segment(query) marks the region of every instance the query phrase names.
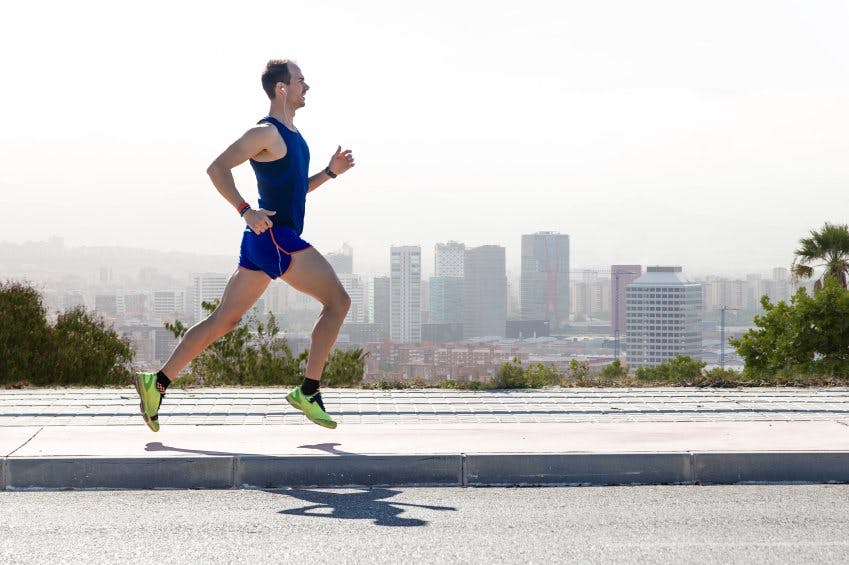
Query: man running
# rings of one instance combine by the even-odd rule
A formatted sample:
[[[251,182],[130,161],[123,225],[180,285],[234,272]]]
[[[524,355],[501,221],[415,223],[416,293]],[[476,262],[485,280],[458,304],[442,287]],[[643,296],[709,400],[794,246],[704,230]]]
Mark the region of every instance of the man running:
[[[170,381],[193,359],[216,340],[237,327],[242,317],[256,302],[273,279],[279,277],[294,288],[317,299],[323,306],[312,333],[309,355],[304,382],[287,395],[286,400],[316,424],[333,429],[337,424],[325,411],[319,390],[323,368],[350,306],[350,299],[330,265],[319,252],[301,238],[307,193],[350,169],[355,164],[351,151],[338,148],[323,171],[308,177],[309,150],[304,139],[293,123],[295,112],[305,105],[305,95],[309,88],[299,67],[289,60],[273,60],[268,62],[260,80],[270,100],[270,112],[214,160],[207,171],[216,189],[232,205],[245,221],[238,268],[229,280],[219,305],[209,317],[190,328],[159,373],[137,373],[134,383],[141,400],[140,409],[146,423],[154,431],[159,431],[158,410]],[[231,170],[248,159],[257,177],[259,193],[258,209],[252,209],[237,190]]]

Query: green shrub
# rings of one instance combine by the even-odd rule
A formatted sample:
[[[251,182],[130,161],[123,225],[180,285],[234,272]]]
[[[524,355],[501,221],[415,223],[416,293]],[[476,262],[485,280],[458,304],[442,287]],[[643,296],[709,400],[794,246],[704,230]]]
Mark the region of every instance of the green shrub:
[[[505,363],[501,366],[492,382],[494,388],[501,389],[507,389],[528,388],[529,386],[524,369],[519,358],[514,358],[512,361]]]
[[[49,326],[41,297],[35,289],[23,282],[0,283],[0,384],[8,385],[25,382],[36,386],[77,385],[84,386],[125,385],[129,383],[133,352],[128,342],[107,326],[102,319],[93,317],[82,308],[73,309],[59,315],[55,325]]]
[[[541,363],[535,363],[528,366],[525,370],[525,376],[528,387],[533,388],[540,388],[560,384],[562,380],[561,375],[554,366]]]
[[[601,380],[606,381],[614,381],[626,378],[629,373],[628,367],[623,365],[618,358],[609,364],[604,366],[599,375]]]
[[[674,358],[666,361],[654,367],[639,367],[636,372],[636,377],[638,381],[648,381],[661,382],[667,384],[690,385],[700,379],[702,370],[706,365],[703,361],[697,360],[685,355],[679,355]]]

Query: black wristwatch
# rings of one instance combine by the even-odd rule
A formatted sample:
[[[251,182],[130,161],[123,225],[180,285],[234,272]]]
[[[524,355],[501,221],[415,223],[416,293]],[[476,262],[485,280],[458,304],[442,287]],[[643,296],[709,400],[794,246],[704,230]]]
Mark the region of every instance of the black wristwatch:
[[[325,168],[324,171],[330,178],[335,179],[338,175],[335,173],[333,173],[329,166]]]

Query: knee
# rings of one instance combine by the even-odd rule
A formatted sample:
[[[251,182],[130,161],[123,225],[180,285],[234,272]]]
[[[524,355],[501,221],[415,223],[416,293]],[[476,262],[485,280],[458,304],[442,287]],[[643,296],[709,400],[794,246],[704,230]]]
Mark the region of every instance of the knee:
[[[332,306],[336,309],[345,313],[347,313],[350,308],[351,304],[351,299],[348,293],[343,289],[345,288],[340,288],[336,296],[333,301]]]
[[[231,315],[223,315],[216,312],[212,315],[215,322],[215,324],[219,329],[225,333],[228,333],[238,327],[241,321],[240,317],[238,318]]]

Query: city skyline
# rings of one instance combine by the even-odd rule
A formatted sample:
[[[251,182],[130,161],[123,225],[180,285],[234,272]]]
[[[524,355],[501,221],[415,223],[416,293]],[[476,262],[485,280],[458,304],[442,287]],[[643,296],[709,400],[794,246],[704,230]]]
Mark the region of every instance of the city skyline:
[[[840,22],[849,21],[849,4],[833,2],[719,1],[709,5],[664,1],[541,2],[433,3],[399,9],[382,2],[286,5],[286,21],[320,21],[328,40],[316,41],[308,26],[290,26],[285,37],[248,33],[258,19],[285,15],[277,3],[209,10],[189,1],[176,10],[151,4],[118,9],[111,3],[86,0],[76,4],[10,4],[0,25],[0,48],[20,55],[0,60],[5,102],[0,109],[0,206],[9,211],[0,224],[0,240],[19,242],[57,234],[73,246],[116,245],[237,257],[242,221],[214,190],[205,173],[210,161],[268,110],[258,77],[264,62],[273,57],[295,57],[312,88],[296,121],[310,145],[316,172],[339,143],[354,150],[358,167],[309,196],[304,237],[324,252],[348,243],[358,251],[362,266],[380,265],[389,245],[417,244],[429,252],[439,240],[506,247],[508,269],[515,270],[521,248],[516,234],[551,230],[571,235],[573,265],[682,264],[690,273],[763,271],[789,262],[798,239],[827,221],[840,221],[847,204],[849,130],[849,40]],[[234,170],[238,188],[249,202],[256,202],[255,180],[246,166]],[[38,210],[38,225],[16,211],[24,204]],[[35,116],[51,115],[48,126],[33,128]],[[60,148],[44,166],[44,147]]]

